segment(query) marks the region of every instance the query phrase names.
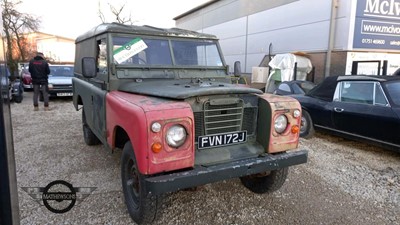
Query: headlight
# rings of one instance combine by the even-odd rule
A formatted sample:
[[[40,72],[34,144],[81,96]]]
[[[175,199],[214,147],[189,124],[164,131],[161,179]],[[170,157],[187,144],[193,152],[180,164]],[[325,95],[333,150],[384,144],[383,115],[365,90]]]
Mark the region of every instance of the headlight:
[[[284,115],[280,115],[277,117],[276,118],[274,122],[274,126],[275,130],[277,133],[281,133],[285,131],[287,127],[288,122],[286,116]]]
[[[48,89],[53,89],[53,84],[49,83],[48,85]]]
[[[177,148],[178,147],[185,143],[186,137],[187,136],[186,131],[184,127],[180,125],[175,125],[171,127],[170,127],[167,132],[166,135],[166,140],[169,146]]]
[[[155,133],[162,131],[161,130],[161,124],[157,122],[154,122],[151,127],[151,130]]]
[[[293,115],[296,119],[297,118],[301,115],[301,111],[297,109],[295,109],[293,113]]]

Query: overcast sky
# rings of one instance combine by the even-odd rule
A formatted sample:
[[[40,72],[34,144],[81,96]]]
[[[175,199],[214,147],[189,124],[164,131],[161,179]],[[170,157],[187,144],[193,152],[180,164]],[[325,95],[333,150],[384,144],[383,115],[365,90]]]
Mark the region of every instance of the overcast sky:
[[[102,8],[102,12],[105,14],[110,12],[109,3],[118,8],[125,4],[124,14],[127,18],[131,13],[131,18],[136,21],[135,25],[142,25],[144,24],[159,27],[168,28],[176,26],[173,18],[210,0],[119,0],[39,0],[22,0],[19,10],[23,13],[28,13],[37,16],[42,20],[41,27],[39,31],[60,36],[74,39],[81,34],[101,23],[98,13],[99,9],[99,1]],[[112,22],[110,15],[106,15],[108,22]]]

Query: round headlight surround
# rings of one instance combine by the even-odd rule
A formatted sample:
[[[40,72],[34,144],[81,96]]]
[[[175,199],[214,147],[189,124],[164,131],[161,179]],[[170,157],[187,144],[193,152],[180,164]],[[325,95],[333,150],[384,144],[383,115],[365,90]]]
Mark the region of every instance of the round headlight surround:
[[[296,109],[293,111],[293,115],[295,119],[296,118],[300,117],[301,113],[302,112],[298,109]]]
[[[151,126],[151,130],[155,133],[157,133],[161,131],[162,125],[158,122],[154,122]]]
[[[280,115],[275,118],[274,124],[274,128],[276,132],[280,134],[284,132],[287,128],[288,124],[288,120],[286,116],[283,114]]]
[[[167,129],[165,136],[167,144],[171,147],[177,148],[181,146],[186,142],[187,136],[187,132],[184,126],[180,125],[174,125],[170,127]]]

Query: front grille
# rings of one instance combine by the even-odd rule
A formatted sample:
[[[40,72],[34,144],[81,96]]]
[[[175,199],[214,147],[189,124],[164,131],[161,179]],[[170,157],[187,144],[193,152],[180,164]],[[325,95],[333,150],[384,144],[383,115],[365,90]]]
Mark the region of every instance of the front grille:
[[[257,112],[257,107],[249,107],[245,108],[242,99],[238,103],[225,105],[212,105],[208,102],[204,103],[204,111],[200,112],[194,112],[195,126],[195,138],[196,142],[199,136],[216,134],[221,133],[235,132],[243,130],[247,130],[247,135],[254,135],[255,133]]]
[[[208,102],[204,103],[204,123],[205,131],[204,129],[206,135],[231,132],[242,130],[241,129],[243,110],[243,102],[241,99],[238,103],[223,105],[213,105]]]
[[[60,90],[72,90],[72,85],[70,84],[63,85],[61,84],[56,84],[58,85],[53,85],[53,89]]]

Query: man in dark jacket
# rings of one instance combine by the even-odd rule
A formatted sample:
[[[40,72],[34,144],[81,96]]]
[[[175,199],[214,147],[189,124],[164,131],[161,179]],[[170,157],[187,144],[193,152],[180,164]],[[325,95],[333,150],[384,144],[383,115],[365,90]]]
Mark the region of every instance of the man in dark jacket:
[[[39,110],[38,104],[38,100],[40,92],[40,90],[42,91],[44,100],[44,108],[47,112],[49,109],[48,84],[48,74],[50,74],[50,71],[49,66],[47,62],[44,57],[43,53],[38,52],[36,56],[29,62],[29,71],[31,75],[34,92],[33,99],[34,110],[37,111]]]

